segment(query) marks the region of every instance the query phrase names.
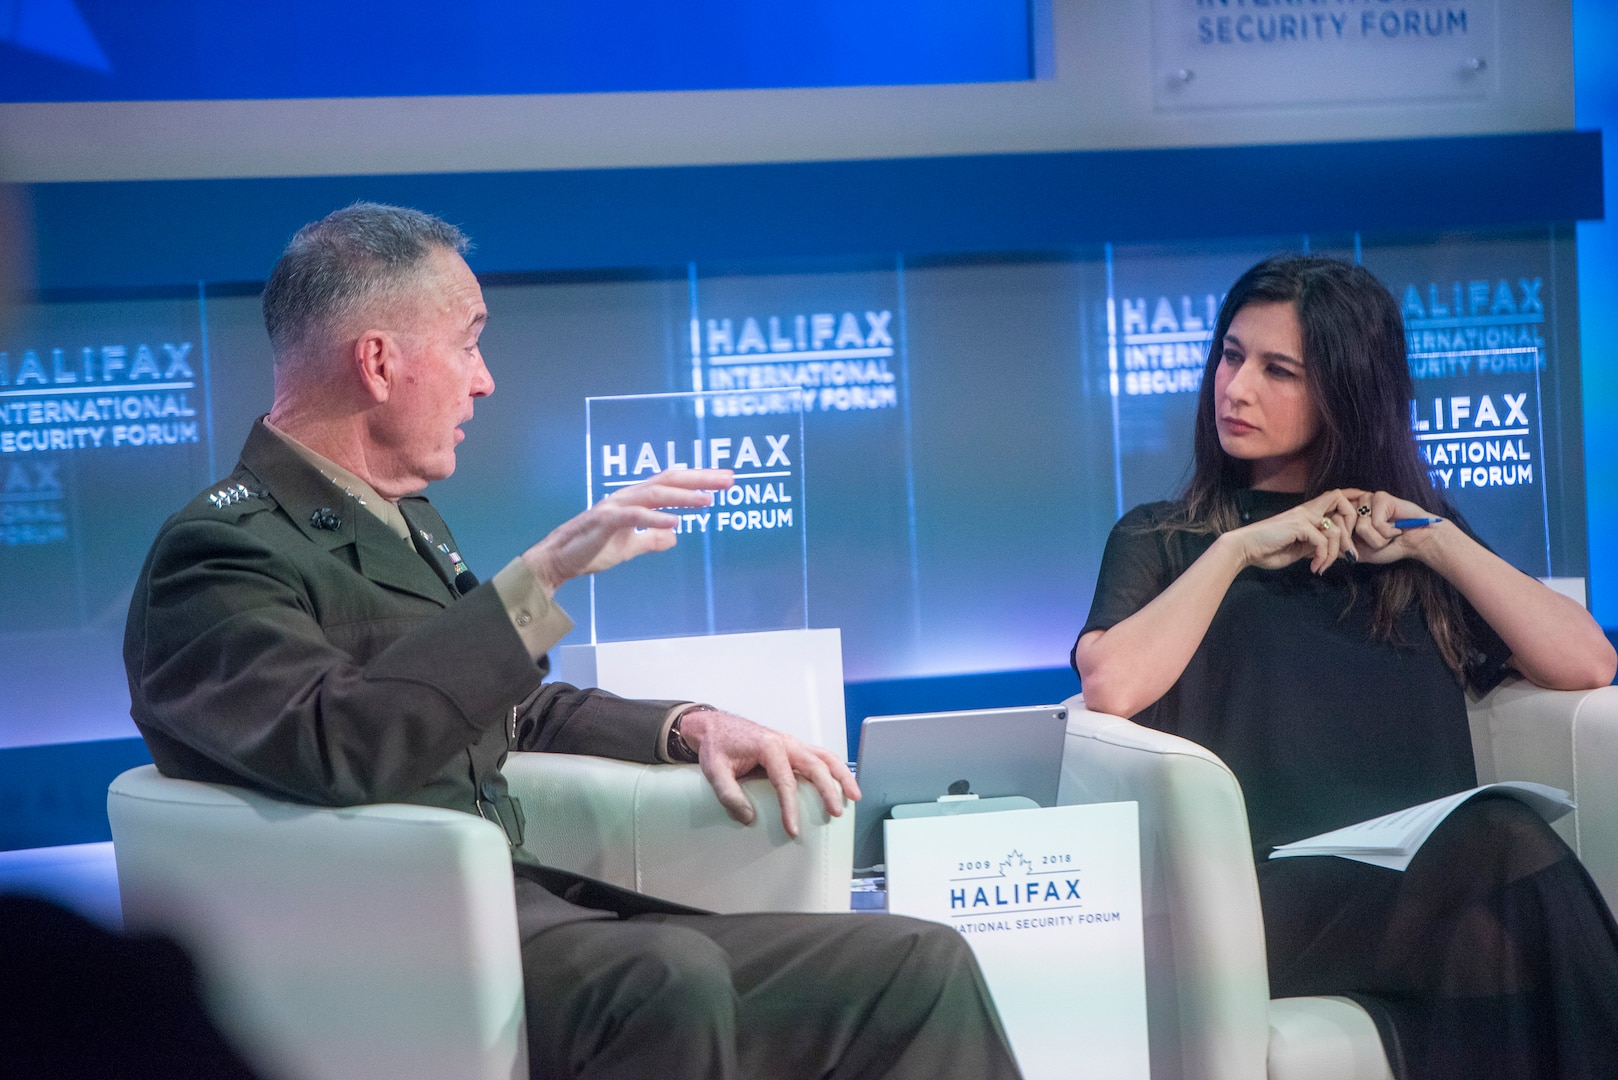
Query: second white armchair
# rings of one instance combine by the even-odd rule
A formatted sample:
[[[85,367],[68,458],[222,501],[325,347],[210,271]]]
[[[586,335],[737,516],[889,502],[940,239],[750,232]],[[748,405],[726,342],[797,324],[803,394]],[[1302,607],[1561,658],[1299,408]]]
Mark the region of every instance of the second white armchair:
[[[1391,1076],[1374,1023],[1358,1004],[1337,996],[1270,1000],[1262,918],[1242,793],[1234,775],[1212,752],[1186,740],[1110,715],[1086,711],[1081,694],[1067,702],[1070,714],[1059,801],[1065,803],[1134,800],[1140,804],[1149,1027],[1153,1080],[1387,1080]],[[1480,782],[1511,778],[1537,781],[1570,790],[1579,808],[1557,824],[1612,906],[1618,902],[1618,686],[1579,692],[1548,691],[1514,680],[1469,707]]]

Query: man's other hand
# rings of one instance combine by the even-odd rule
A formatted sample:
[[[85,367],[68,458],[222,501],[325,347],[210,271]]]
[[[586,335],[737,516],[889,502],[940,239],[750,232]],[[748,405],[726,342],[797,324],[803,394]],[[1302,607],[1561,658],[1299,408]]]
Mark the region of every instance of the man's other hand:
[[[776,790],[786,831],[790,837],[799,836],[798,778],[813,783],[829,816],[841,816],[845,799],[858,800],[861,793],[847,765],[826,749],[809,745],[793,737],[723,711],[703,709],[686,712],[680,720],[680,734],[697,752],[701,769],[730,817],[744,824],[751,824],[756,813],[737,780],[761,768]]]
[[[678,517],[664,508],[702,508],[712,505],[711,491],[727,489],[734,483],[731,469],[685,469],[666,471],[642,483],[624,487],[557,528],[522,555],[522,559],[544,586],[553,592],[565,582],[584,575],[600,572],[647,552],[667,550],[675,545]]]

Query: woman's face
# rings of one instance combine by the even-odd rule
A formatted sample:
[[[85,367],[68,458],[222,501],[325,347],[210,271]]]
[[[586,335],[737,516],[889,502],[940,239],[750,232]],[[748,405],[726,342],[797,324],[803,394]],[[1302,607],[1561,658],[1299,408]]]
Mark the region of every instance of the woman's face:
[[[1265,302],[1245,305],[1235,314],[1224,337],[1221,358],[1215,370],[1214,411],[1221,447],[1232,457],[1252,463],[1251,486],[1260,490],[1304,491],[1320,418],[1305,381],[1302,330],[1293,303]]]

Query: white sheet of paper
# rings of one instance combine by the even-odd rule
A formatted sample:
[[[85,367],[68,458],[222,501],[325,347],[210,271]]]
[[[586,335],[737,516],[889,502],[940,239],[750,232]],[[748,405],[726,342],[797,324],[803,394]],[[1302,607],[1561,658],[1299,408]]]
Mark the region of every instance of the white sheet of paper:
[[[884,826],[889,911],[952,925],[963,933],[977,957],[1024,1075],[1030,1080],[1149,1080],[1137,804],[1128,802],[890,820]]]
[[[1574,808],[1568,792],[1546,785],[1522,781],[1506,781],[1481,786],[1302,840],[1279,846],[1271,853],[1270,858],[1321,855],[1342,857],[1399,870],[1405,870],[1416,852],[1442,821],[1459,806],[1481,793],[1496,792],[1518,799],[1540,814],[1548,822],[1557,820]]]

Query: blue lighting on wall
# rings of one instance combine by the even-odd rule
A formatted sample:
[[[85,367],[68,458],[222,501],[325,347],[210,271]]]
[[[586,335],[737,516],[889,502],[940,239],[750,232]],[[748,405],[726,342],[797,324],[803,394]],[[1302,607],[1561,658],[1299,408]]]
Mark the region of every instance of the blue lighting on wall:
[[[1611,208],[1618,207],[1618,143],[1604,139],[1604,176],[1609,210],[1606,220],[1579,223],[1578,230],[1581,341],[1592,612],[1609,633],[1618,628],[1618,227]],[[1576,122],[1579,127],[1618,131],[1618,10],[1607,0],[1577,0],[1574,8],[1575,93]]]
[[[449,5],[422,0],[284,0],[271,4],[221,4],[200,0],[131,4],[115,0],[0,0],[0,102],[295,98],[565,93],[964,83],[1025,80],[1033,77],[1034,25],[1030,0],[818,0],[813,4],[761,4],[747,0],[475,0]]]

